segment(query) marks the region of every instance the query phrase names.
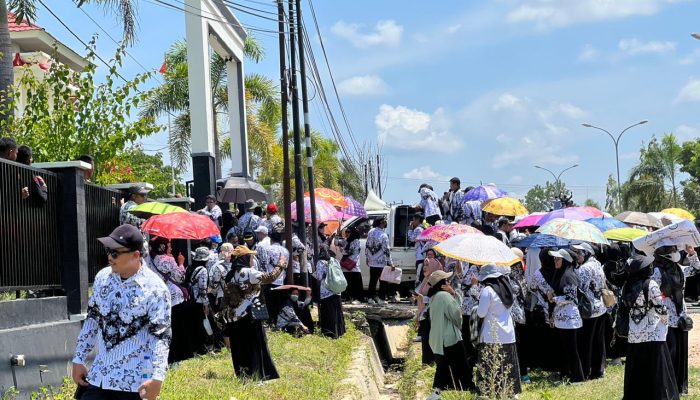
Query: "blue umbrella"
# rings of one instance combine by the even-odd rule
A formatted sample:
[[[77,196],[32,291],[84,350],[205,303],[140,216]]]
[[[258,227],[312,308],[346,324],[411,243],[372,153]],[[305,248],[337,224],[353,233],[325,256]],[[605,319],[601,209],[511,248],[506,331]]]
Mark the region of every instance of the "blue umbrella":
[[[581,241],[565,239],[557,236],[546,234],[535,233],[513,244],[515,247],[522,248],[526,248],[535,247],[539,248],[550,247],[556,247],[560,248],[565,247],[569,247],[570,245],[579,243]]]
[[[591,218],[586,220],[586,222],[591,223],[603,232],[611,229],[622,228],[626,228],[629,226],[623,222],[614,218],[598,217],[596,218]]]
[[[463,199],[463,203],[469,201],[484,201],[488,200],[507,196],[507,192],[500,189],[493,185],[481,185],[483,186],[478,186],[465,193]]]

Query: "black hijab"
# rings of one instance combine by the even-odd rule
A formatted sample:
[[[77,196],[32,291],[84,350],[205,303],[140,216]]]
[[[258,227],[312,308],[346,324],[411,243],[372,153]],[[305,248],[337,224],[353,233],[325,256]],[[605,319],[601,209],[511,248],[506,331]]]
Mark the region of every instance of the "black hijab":
[[[540,261],[541,265],[540,272],[543,277],[548,284],[553,287],[553,281],[556,270],[554,265],[554,261],[552,257],[548,254],[550,250],[557,250],[553,248],[544,248],[539,254]]]
[[[565,259],[562,259],[562,264],[561,268],[555,270],[554,277],[553,277],[551,286],[557,296],[565,295],[566,293],[564,291],[567,286],[573,285],[578,288],[580,282],[578,277],[574,269],[573,264]]]
[[[503,275],[497,277],[485,279],[482,283],[482,285],[487,286],[494,290],[506,308],[512,307],[514,296],[513,291],[509,281],[507,277]]]
[[[663,294],[671,299],[675,306],[678,313],[680,313],[683,308],[685,278],[682,270],[678,264],[657,255],[654,265],[659,268],[662,277],[661,282],[660,289]]]
[[[650,264],[644,267],[640,266],[642,261],[636,258],[631,261],[630,268],[631,270],[622,290],[621,300],[623,305],[630,308],[634,305],[643,289],[645,283],[649,278],[653,271]]]

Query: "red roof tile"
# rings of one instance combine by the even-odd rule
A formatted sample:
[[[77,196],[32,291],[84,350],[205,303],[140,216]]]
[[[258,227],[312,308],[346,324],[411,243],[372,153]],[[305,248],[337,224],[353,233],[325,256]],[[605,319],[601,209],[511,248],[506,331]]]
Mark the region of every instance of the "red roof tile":
[[[7,15],[9,30],[11,32],[29,31],[34,30],[40,30],[44,29],[40,27],[31,23],[29,23],[25,20],[19,24],[16,23],[16,16],[9,11]]]

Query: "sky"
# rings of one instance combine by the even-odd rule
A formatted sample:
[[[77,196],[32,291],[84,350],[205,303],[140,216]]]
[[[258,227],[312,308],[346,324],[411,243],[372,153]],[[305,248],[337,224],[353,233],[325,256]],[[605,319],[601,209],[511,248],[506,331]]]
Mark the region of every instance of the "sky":
[[[414,203],[418,201],[417,188],[423,182],[431,183],[439,194],[447,190],[449,177],[458,176],[464,185],[495,183],[518,198],[534,185],[554,180],[550,174],[533,166],[540,165],[557,173],[574,164],[580,164],[562,175],[562,179],[572,190],[578,204],[590,198],[604,206],[607,175],[616,173],[614,143],[605,133],[580,126],[583,122],[605,128],[616,135],[627,126],[646,119],[649,123],[628,130],[619,142],[620,166],[623,180],[638,160],[639,148],[654,136],[674,132],[681,141],[697,137],[700,132],[700,42],[689,35],[700,31],[699,2],[690,0],[588,0],[398,1],[355,0],[351,1],[314,1],[322,37],[349,122],[358,142],[381,144],[388,175],[384,201]],[[184,14],[148,0],[139,0],[139,40],[127,52],[146,68],[159,68],[169,44],[184,38]],[[108,58],[116,45],[69,0],[48,6],[85,41],[99,31],[98,53]],[[245,64],[246,71],[261,73],[276,79],[280,76],[276,35],[257,32],[268,53],[263,62]],[[83,46],[40,5],[37,23],[72,48],[84,54]],[[94,6],[86,6],[86,12],[117,39],[122,31],[113,16]],[[244,25],[275,31],[277,22],[233,11]],[[330,135],[315,98],[310,109],[312,127]],[[146,150],[167,149],[166,132],[141,140]],[[277,10],[271,0],[235,0],[239,4],[271,12]],[[126,58],[124,76],[131,76],[144,71],[133,59]],[[309,32],[314,32],[307,1],[302,1]],[[311,34],[317,61],[322,59],[318,36]],[[330,81],[325,73],[324,85],[330,90]],[[182,0],[166,0],[181,7]]]

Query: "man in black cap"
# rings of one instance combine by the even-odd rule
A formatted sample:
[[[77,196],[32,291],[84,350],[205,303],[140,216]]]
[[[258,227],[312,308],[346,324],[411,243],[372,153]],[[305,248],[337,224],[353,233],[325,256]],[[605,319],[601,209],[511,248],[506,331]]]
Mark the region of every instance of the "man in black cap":
[[[129,200],[123,204],[120,210],[120,224],[130,224],[138,228],[139,228],[144,221],[144,219],[139,218],[130,213],[129,210],[145,202],[149,191],[146,187],[136,185],[129,188]]]
[[[93,293],[88,302],[87,316],[77,341],[71,376],[82,392],[82,400],[113,399],[156,399],[166,375],[171,329],[171,301],[170,294],[163,280],[146,266],[141,256],[143,249],[143,237],[137,228],[131,225],[120,225],[108,237],[98,238],[107,251],[109,266],[99,271],[94,280]],[[85,365],[89,355],[97,343],[98,352],[89,372]]]

